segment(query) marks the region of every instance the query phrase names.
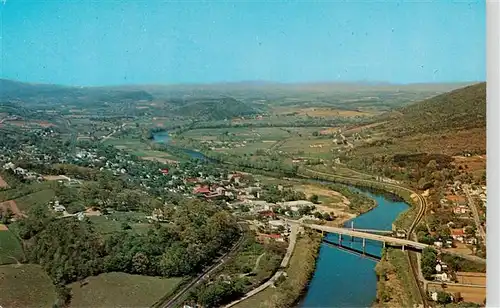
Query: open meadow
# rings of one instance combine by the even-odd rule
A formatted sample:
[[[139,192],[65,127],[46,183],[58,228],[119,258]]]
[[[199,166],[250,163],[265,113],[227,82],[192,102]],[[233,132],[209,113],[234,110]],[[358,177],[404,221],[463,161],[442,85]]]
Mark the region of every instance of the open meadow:
[[[23,250],[21,244],[16,236],[4,225],[0,224],[0,264],[12,264],[22,262],[24,258]]]
[[[0,266],[0,302],[3,307],[15,308],[38,307],[52,307],[56,300],[56,292],[51,280],[40,265],[29,264],[15,265],[4,265]]]
[[[182,282],[182,278],[165,278],[134,275],[124,273],[113,272],[87,278],[83,281],[70,284],[72,295],[70,307],[149,307],[171,292]]]

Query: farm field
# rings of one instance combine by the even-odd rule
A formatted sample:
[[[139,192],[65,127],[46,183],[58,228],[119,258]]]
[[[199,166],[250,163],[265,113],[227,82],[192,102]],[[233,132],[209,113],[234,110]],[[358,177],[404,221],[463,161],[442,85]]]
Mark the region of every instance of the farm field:
[[[476,272],[458,272],[456,273],[458,282],[464,284],[470,284],[486,286],[486,273]]]
[[[55,289],[50,278],[39,265],[27,264],[21,265],[4,265],[0,266],[0,302],[3,307],[15,308],[36,307],[52,307],[56,300],[56,296]]]
[[[112,273],[107,273],[85,279],[85,283],[80,282],[76,282],[69,285],[72,291],[72,298],[70,307],[149,307],[166,295],[171,292],[182,282],[182,278],[169,278],[151,277],[114,272]]]
[[[16,199],[14,200],[18,207],[21,212],[26,212],[30,208],[37,205],[42,205],[46,204],[54,198],[55,194],[54,190],[50,189],[45,189]]]
[[[20,262],[24,259],[24,255],[21,244],[15,235],[4,225],[0,223],[0,264],[11,264]]]

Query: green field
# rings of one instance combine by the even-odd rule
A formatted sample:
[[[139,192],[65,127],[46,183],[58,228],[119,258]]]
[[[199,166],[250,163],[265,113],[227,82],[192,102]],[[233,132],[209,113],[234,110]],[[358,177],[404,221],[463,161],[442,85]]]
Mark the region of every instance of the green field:
[[[107,273],[85,279],[86,283],[76,282],[69,285],[72,291],[72,298],[70,307],[147,307],[151,306],[160,299],[171,292],[182,282],[182,278],[164,278],[135,275],[113,272],[115,273]]]
[[[45,189],[40,191],[15,199],[15,201],[18,207],[21,211],[25,212],[30,208],[37,205],[43,205],[48,204],[48,202],[54,199],[55,195],[55,194],[54,190],[50,189]]]
[[[24,259],[24,255],[22,247],[19,241],[15,235],[9,230],[0,230],[0,264],[10,264],[20,262]]]
[[[104,235],[108,235],[119,231],[123,229],[123,224],[125,223],[129,225],[134,231],[141,232],[146,232],[152,225],[148,223],[145,217],[146,215],[142,213],[130,212],[116,212],[106,216],[90,216],[89,219],[94,225],[97,231]]]
[[[0,305],[11,308],[20,307],[18,308],[33,307],[52,307],[56,300],[56,296],[55,289],[49,277],[39,265],[27,264],[22,265],[6,265],[0,266]]]

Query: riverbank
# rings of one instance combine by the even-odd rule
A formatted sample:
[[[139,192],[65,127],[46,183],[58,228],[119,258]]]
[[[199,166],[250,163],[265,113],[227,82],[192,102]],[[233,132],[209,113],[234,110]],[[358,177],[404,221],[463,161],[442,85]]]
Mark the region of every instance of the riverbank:
[[[397,210],[398,215],[387,215],[386,210],[392,212],[397,211],[389,209],[394,205],[384,206],[385,210],[373,211],[377,206],[371,206],[365,210],[359,212],[360,217],[352,214],[342,219],[342,224],[356,217],[356,225],[360,227],[391,230],[393,223],[396,227],[410,231],[416,218],[421,212],[419,205],[425,206],[412,190],[401,186],[372,180],[360,179],[353,177],[339,176],[302,168],[295,171],[293,175],[289,175],[280,172],[280,176],[286,176],[344,184],[363,188],[374,189],[396,195],[406,202],[404,209]],[[377,284],[376,277],[373,272],[376,264],[366,262],[340,251],[335,251],[335,254],[327,253],[323,262],[332,263],[332,257],[337,264],[333,271],[330,264],[324,265],[323,276],[328,276],[328,274],[337,270],[343,275],[350,276],[345,278],[331,277],[315,285],[323,285],[326,289],[331,288],[332,280],[340,281],[347,279],[353,275],[343,263],[354,263],[352,270],[357,271],[360,275],[354,285],[348,280],[335,291],[340,297],[345,296],[340,300],[351,304],[360,302],[363,306],[370,305],[377,296]],[[234,307],[259,307],[259,303],[268,303],[263,307],[288,307],[289,305],[282,306],[280,302],[290,303],[290,298],[297,300],[301,297],[292,294],[299,294],[307,289],[309,279],[314,272],[318,262],[316,258],[321,241],[320,237],[314,258],[311,261],[314,266],[310,269],[302,259],[298,266],[311,270],[310,275],[304,280],[299,279],[297,285],[303,287],[290,286],[280,294],[275,294],[281,285],[275,290],[268,288]],[[398,270],[400,281],[393,280],[395,284],[401,282],[403,286],[413,287],[412,281],[406,278],[412,278],[409,265],[405,254],[399,251],[394,253],[394,257],[386,258]],[[243,167],[231,162],[219,161],[219,163],[227,164],[253,172],[276,177],[276,172],[254,168]],[[332,289],[317,297],[325,299],[332,296]],[[380,254],[381,247],[376,247],[376,254]],[[252,301],[252,305],[244,306],[240,305]],[[282,297],[291,289],[295,292]],[[345,297],[347,291],[356,293]],[[315,290],[315,293],[322,293],[327,290]],[[402,299],[398,302],[414,302]],[[343,261],[337,261],[341,259],[345,256],[349,256]],[[411,295],[413,291],[401,293]],[[371,292],[364,293],[367,287]],[[408,204],[413,206],[407,210]],[[363,296],[359,296],[359,292],[363,293]],[[320,302],[315,302],[315,307]],[[387,200],[391,203],[399,203]],[[404,258],[399,257],[400,253]]]
[[[420,303],[418,290],[413,287],[414,283],[412,282],[413,278],[411,273],[408,269],[410,265],[406,256],[405,253],[398,249],[383,249],[382,257],[375,269],[377,276],[377,293],[376,300],[372,307],[375,308],[388,308],[411,307]]]
[[[316,261],[322,239],[321,235],[315,232],[303,232],[297,240],[296,246],[284,275],[275,283],[276,287],[270,287],[239,303],[232,307],[239,308],[281,308],[294,306],[300,299],[307,290],[308,283],[314,272],[316,267]]]

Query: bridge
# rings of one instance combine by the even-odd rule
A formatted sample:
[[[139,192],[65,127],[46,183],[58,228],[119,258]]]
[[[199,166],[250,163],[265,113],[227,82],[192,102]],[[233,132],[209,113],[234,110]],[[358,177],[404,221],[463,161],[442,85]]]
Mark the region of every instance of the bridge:
[[[363,232],[357,231],[353,229],[343,228],[305,223],[286,219],[285,221],[290,224],[298,224],[305,227],[317,230],[322,232],[338,234],[340,243],[342,240],[342,235],[344,235],[363,239],[363,249],[366,245],[365,240],[367,239],[382,242],[384,246],[388,244],[401,246],[403,251],[407,247],[414,248],[420,250],[429,247],[429,245],[413,241],[407,239],[397,238],[367,232]]]
[[[353,229],[349,229],[351,230],[361,232],[367,233],[382,234],[388,234],[392,235],[394,232],[390,230],[386,230],[368,229],[361,229],[355,228]]]

